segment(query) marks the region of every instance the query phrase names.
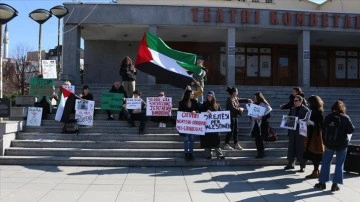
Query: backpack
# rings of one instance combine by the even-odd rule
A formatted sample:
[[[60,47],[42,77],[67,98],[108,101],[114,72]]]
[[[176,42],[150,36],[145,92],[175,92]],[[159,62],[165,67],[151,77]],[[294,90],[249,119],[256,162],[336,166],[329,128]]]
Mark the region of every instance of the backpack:
[[[69,121],[64,124],[62,131],[62,133],[69,134],[74,134],[78,135],[79,133],[79,127],[77,123],[77,120],[75,119],[70,119]]]
[[[323,139],[324,145],[330,148],[335,148],[343,144],[345,139],[340,133],[341,119],[341,117],[336,115],[333,115],[328,118],[324,124]]]
[[[269,126],[267,136],[264,136],[263,139],[264,141],[269,142],[274,142],[278,140],[277,134],[274,128],[273,128]]]

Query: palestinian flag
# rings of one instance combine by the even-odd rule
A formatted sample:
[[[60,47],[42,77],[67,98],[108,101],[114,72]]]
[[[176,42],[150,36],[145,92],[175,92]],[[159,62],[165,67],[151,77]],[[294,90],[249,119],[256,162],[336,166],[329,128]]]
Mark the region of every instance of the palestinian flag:
[[[193,73],[197,74],[201,74],[202,70],[200,66],[195,65],[196,59],[196,55],[191,53],[182,52],[180,51],[174,50],[169,47],[159,38],[147,32],[146,32],[143,37],[138,51],[135,65],[137,69],[153,76],[158,77],[166,78],[169,84],[173,85],[180,88],[185,88],[186,86],[191,84],[194,80],[192,76]]]
[[[56,113],[55,120],[60,121],[66,123],[69,121],[70,117],[70,115],[73,111],[75,107],[76,97],[76,95],[63,87],[61,87],[61,91],[62,91],[59,105],[58,105]]]

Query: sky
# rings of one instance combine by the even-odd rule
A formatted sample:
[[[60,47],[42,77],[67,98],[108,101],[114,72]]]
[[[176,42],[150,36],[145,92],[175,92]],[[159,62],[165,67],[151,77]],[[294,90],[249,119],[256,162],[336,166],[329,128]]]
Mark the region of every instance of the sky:
[[[0,3],[4,3],[9,5],[15,8],[18,12],[18,16],[11,20],[8,24],[8,29],[9,33],[10,41],[9,53],[10,57],[16,55],[15,51],[16,47],[20,46],[24,47],[30,51],[38,51],[38,44],[39,24],[31,19],[28,14],[33,10],[42,8],[48,10],[57,5],[62,5],[63,2],[79,2],[79,0],[0,0]],[[54,16],[47,20],[42,26],[41,50],[48,50],[57,47],[57,36],[58,30],[57,25],[58,19]],[[92,2],[107,3],[111,2],[111,0],[81,0],[81,2],[88,3]],[[311,0],[317,3],[321,3],[325,0]],[[60,39],[60,44],[62,44],[62,39]],[[61,27],[62,25],[62,19],[61,21]]]

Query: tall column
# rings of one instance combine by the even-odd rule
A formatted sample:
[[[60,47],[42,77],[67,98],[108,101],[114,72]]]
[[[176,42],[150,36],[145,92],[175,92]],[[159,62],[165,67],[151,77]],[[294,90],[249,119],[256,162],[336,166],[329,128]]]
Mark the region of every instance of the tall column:
[[[227,50],[226,49],[227,59],[226,80],[226,84],[229,85],[235,85],[235,49],[236,37],[236,33],[235,28],[228,28],[227,33],[227,40],[226,44]]]
[[[153,76],[148,74],[147,77],[147,82],[145,83],[150,84],[156,84],[156,78]],[[157,26],[155,25],[150,25],[148,30],[151,34],[156,35],[157,35]]]
[[[64,25],[63,37],[62,60],[61,59],[63,69],[62,78],[62,80],[69,80],[74,84],[80,84],[80,49],[81,51],[80,42],[81,30],[80,26],[74,25]]]
[[[298,43],[298,85],[301,86],[309,87],[310,85],[310,31],[303,31],[299,34]]]

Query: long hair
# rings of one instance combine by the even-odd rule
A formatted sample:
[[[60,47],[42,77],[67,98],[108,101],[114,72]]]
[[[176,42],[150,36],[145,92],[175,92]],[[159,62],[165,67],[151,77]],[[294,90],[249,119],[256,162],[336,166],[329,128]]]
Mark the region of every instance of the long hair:
[[[340,100],[338,100],[332,105],[331,109],[334,113],[335,112],[346,114],[346,107],[344,102]]]
[[[313,95],[308,98],[308,102],[310,106],[311,111],[312,110],[315,110],[324,111],[324,103],[322,99],[318,96],[317,95]]]
[[[226,90],[229,94],[230,95],[231,95],[238,89],[235,87],[228,86]]]
[[[258,101],[257,105],[258,104],[262,102],[265,103],[265,104],[270,106],[270,105],[263,95],[260,91],[256,92],[254,95],[256,98],[257,103]]]
[[[128,59],[130,61],[130,65],[132,65],[132,61],[130,57],[128,56],[127,56],[123,58],[121,63],[121,67],[122,66],[128,65],[127,64]]]
[[[216,101],[216,97],[215,96],[211,96],[214,98],[209,101],[207,98],[206,102],[209,103],[209,104],[213,109],[218,110],[219,109],[219,105]]]
[[[304,96],[304,93],[300,87],[294,87],[293,90],[295,90],[297,92],[297,96],[298,95]]]

